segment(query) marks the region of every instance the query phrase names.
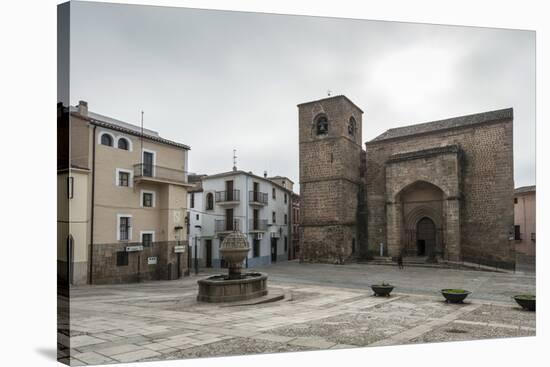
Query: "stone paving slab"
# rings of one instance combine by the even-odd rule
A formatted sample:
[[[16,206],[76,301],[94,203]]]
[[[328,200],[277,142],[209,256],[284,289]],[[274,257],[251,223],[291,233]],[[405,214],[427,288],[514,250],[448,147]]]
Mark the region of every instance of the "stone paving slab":
[[[145,360],[149,358],[162,356],[162,354],[148,349],[144,349],[121,354],[114,356],[113,358],[120,362],[133,362],[138,361]]]
[[[286,344],[263,340],[258,340],[254,339],[237,337],[232,339],[207,345],[200,346],[162,355],[163,360],[190,358],[212,357],[221,356],[228,356],[254,354],[303,351],[313,349],[306,347]],[[158,360],[155,358],[148,358],[147,361]]]
[[[104,343],[105,341],[101,339],[94,337],[86,335],[78,335],[80,336],[75,336],[70,338],[70,344],[72,348],[77,348],[90,345]]]
[[[524,310],[518,306],[514,306],[507,308],[500,307],[495,305],[488,304],[482,306],[473,312],[470,313],[462,318],[463,320],[484,322],[491,323],[500,323],[534,328],[536,323],[535,317],[533,317],[534,313],[529,311]]]
[[[283,300],[265,304],[230,307],[196,302],[196,278],[135,284],[76,287],[71,299],[71,321],[59,335],[62,342],[71,334],[70,349],[66,351],[65,360],[77,365],[252,354],[399,344],[478,339],[482,338],[536,335],[536,313],[520,310],[508,294],[527,283],[529,288],[534,285],[534,278],[515,278],[507,274],[502,278],[462,272],[439,274],[414,271],[397,272],[386,278],[395,283],[407,284],[404,293],[398,285],[391,297],[374,297],[369,287],[360,287],[354,281],[354,273],[365,283],[364,266],[337,267],[316,265],[299,274],[297,267],[282,266],[290,273],[282,277],[275,266],[276,275],[270,278],[269,286],[290,296]],[[451,284],[466,284],[474,292],[463,305],[444,304],[438,291],[440,276]],[[327,286],[310,278],[307,272],[312,269],[328,269],[328,274],[334,275],[342,272],[340,280],[336,278]],[[417,276],[423,287],[433,280],[431,293],[422,288],[415,294],[411,276]],[[491,289],[492,294],[479,294],[484,288]],[[490,284],[500,284],[501,290],[486,285]],[[307,280],[307,284],[299,282],[300,277]],[[101,294],[96,299],[94,293]],[[294,274],[296,279],[288,278]]]
[[[438,342],[461,341],[510,337],[530,336],[534,336],[532,331],[487,326],[459,324],[454,323],[451,325],[442,325],[406,342],[409,343],[423,343]]]
[[[127,344],[123,345],[115,346],[105,348],[97,349],[97,352],[107,356],[115,356],[115,355],[134,351],[143,349],[143,348],[134,344]]]
[[[77,360],[86,364],[96,365],[99,364],[113,363],[114,361],[112,359],[95,352],[88,352],[84,353],[80,353],[73,356],[77,359]],[[71,365],[79,365],[77,364],[73,364],[71,361]]]

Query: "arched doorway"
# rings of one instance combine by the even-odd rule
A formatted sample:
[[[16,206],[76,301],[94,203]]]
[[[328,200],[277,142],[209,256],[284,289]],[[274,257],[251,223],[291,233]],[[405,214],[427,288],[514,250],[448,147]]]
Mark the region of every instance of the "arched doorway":
[[[418,221],[416,229],[417,239],[417,256],[433,256],[436,244],[436,228],[435,224],[429,217],[424,217]]]
[[[444,247],[444,238],[442,234],[444,230],[443,206],[445,202],[443,191],[438,187],[426,181],[417,181],[403,188],[396,197],[398,212],[400,219],[401,234],[400,253],[404,256],[416,256],[433,258],[434,257],[443,255]]]

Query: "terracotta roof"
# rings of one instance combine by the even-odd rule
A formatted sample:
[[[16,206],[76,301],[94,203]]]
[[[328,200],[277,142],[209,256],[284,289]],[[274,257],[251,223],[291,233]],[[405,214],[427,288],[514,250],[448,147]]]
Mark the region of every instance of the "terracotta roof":
[[[385,140],[421,134],[443,130],[470,126],[488,122],[513,119],[513,108],[504,109],[463,116],[446,119],[394,128],[390,129],[368,142],[367,144]]]
[[[277,179],[281,179],[289,181],[294,184],[294,180],[293,182],[290,178],[283,176],[282,176],[276,175],[278,176],[268,177],[266,178],[270,180]]]
[[[82,115],[75,111],[70,113],[72,115],[88,121],[92,124],[113,130],[140,137],[142,133],[134,127],[136,126],[134,125],[123,122],[117,123],[115,119],[105,118],[101,115],[93,113],[89,113],[89,116]],[[143,137],[146,139],[169,145],[181,148],[187,150],[192,149],[187,145],[162,138],[155,131],[144,129]]]
[[[428,157],[433,156],[450,153],[455,155],[460,153],[460,148],[456,145],[447,145],[449,146],[438,147],[409,152],[399,153],[391,155],[387,161],[389,163],[398,162],[402,161]]]
[[[515,194],[518,194],[532,192],[536,192],[536,185],[532,185],[530,186],[525,186],[517,188],[514,191]]]
[[[225,172],[209,175],[202,177],[203,181],[204,179],[217,178],[231,176],[242,174],[243,174],[256,179],[266,181],[275,186],[280,188],[281,189],[289,192],[292,193],[292,192],[293,191],[288,188],[284,187],[269,179],[262,176],[258,176],[252,173],[253,172],[248,172],[240,170],[235,170],[237,171],[231,171]]]

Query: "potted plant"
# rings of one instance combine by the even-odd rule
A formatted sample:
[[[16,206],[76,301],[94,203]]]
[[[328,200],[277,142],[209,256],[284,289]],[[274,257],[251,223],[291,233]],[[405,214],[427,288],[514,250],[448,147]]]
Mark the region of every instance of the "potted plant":
[[[441,292],[444,297],[445,297],[446,301],[446,302],[453,303],[463,303],[464,299],[472,292],[462,289],[442,289]]]
[[[521,295],[517,295],[513,297],[514,299],[523,309],[531,311],[535,311],[536,309],[536,296],[531,294],[525,294]]]
[[[391,292],[394,288],[394,286],[389,284],[390,283],[382,282],[382,284],[379,284],[371,285],[371,289],[374,291],[374,295],[377,296],[389,296]]]

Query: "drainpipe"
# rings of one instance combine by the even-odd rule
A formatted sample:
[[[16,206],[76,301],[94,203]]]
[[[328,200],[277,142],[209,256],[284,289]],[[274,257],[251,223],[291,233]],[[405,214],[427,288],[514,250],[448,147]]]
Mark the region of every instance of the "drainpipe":
[[[92,164],[92,181],[91,204],[91,217],[90,232],[91,230],[90,237],[90,254],[89,261],[90,259],[89,272],[89,284],[92,284],[93,280],[93,258],[94,236],[94,220],[95,198],[95,171],[96,171],[95,167],[96,145],[96,130],[97,126],[95,124],[93,129]]]

